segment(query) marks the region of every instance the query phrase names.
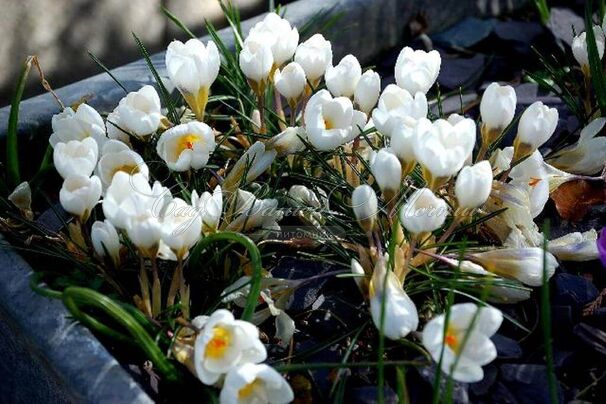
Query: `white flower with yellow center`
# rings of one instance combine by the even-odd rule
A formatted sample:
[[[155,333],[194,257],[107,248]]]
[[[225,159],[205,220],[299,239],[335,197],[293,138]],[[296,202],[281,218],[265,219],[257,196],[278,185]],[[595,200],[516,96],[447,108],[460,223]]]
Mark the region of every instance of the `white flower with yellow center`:
[[[54,164],[57,171],[64,179],[70,176],[79,175],[90,176],[96,166],[98,158],[98,147],[97,143],[93,138],[89,137],[80,141],[76,140],[72,140],[65,143],[57,143],[54,148],[53,155]]]
[[[227,373],[220,395],[220,404],[242,404],[246,403],[255,404],[281,404],[288,403],[294,400],[294,394],[288,382],[275,370],[269,366],[264,364],[259,364],[247,363],[234,368]]]
[[[304,116],[309,142],[317,149],[323,151],[330,151],[352,140],[361,133],[367,122],[366,115],[362,112],[353,109],[353,105],[350,99],[343,97],[333,98],[327,90],[321,90],[310,98],[306,108]]]
[[[250,29],[249,34],[245,41],[245,46],[247,41],[256,40],[267,44],[271,50],[275,67],[280,67],[287,61],[293,57],[299,41],[299,34],[296,27],[292,27],[288,21],[272,11],[266,15],[263,20],[257,23]]]
[[[427,323],[422,333],[422,343],[434,360],[439,363],[441,357],[441,370],[450,375],[455,380],[462,382],[471,383],[481,381],[484,376],[482,367],[493,361],[498,356],[494,343],[489,339],[499,328],[503,319],[502,313],[497,309],[490,307],[479,307],[472,303],[454,304],[450,309],[447,325],[445,313],[438,315]]]
[[[114,176],[117,172],[124,172],[130,175],[141,173],[145,178],[149,178],[149,170],[142,157],[136,152],[129,148],[129,146],[118,140],[111,139],[103,147],[101,155],[96,169],[96,173],[101,180],[104,187],[108,187],[111,183]]]
[[[163,133],[158,141],[156,149],[158,154],[166,163],[171,170],[178,171],[186,171],[190,169],[199,169],[203,167],[207,164],[210,154],[215,148],[215,139],[212,129],[206,124],[199,122],[190,122],[185,124],[181,124],[169,129]]]
[[[62,112],[53,116],[51,124],[53,132],[48,140],[51,146],[55,147],[57,143],[66,142],[73,140],[82,140],[86,138],[91,137],[96,140],[99,145],[102,145],[107,138],[105,134],[105,126],[102,118],[98,112],[93,108],[86,104],[80,104],[75,111],[70,107],[65,108]]]
[[[256,327],[250,323],[234,319],[233,313],[220,308],[209,317],[203,316],[198,317],[191,322],[201,330],[196,338],[194,348],[194,364],[197,376],[204,384],[211,385],[217,382],[221,376],[238,366],[247,363],[259,363],[265,360],[267,356],[266,349],[259,339],[259,333]]]

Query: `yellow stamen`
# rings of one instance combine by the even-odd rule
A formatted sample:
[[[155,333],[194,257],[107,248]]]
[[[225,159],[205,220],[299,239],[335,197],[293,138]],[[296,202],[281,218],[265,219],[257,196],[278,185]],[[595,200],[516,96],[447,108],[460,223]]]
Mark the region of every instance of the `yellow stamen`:
[[[459,339],[457,333],[449,327],[448,326],[444,339],[444,343],[449,347],[456,353],[458,353],[460,347],[459,344]]]
[[[121,166],[115,167],[112,174],[112,178],[118,172],[124,172],[130,175],[133,175],[139,172],[139,167],[136,165],[132,165],[126,164]]]
[[[206,356],[214,359],[218,359],[224,356],[225,352],[229,346],[231,342],[231,336],[230,332],[226,329],[220,326],[216,326],[213,330],[213,336],[206,346],[205,351]]]
[[[177,146],[177,148],[176,153],[178,157],[184,150],[188,149],[192,150],[195,143],[199,142],[201,139],[201,137],[195,134],[188,134],[186,135],[181,137]]]
[[[333,123],[328,119],[325,118],[324,121],[326,131],[327,130],[333,129],[334,127]]]

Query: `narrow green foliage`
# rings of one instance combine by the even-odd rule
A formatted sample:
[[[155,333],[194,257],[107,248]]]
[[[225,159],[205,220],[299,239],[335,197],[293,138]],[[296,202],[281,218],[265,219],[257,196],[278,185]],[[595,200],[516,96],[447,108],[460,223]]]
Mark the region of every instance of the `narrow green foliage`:
[[[19,108],[28,75],[34,60],[34,56],[28,56],[22,69],[11,104],[8,126],[7,137],[7,166],[8,186],[13,188],[21,182],[18,151],[18,128]]]
[[[159,95],[163,104],[165,105],[168,111],[168,117],[170,121],[174,124],[179,124],[179,116],[176,111],[173,101],[160,76],[153,64],[151,60],[148,52],[141,41],[134,32],[132,34],[142,55],[144,58],[149,69],[154,77],[159,90]]]
[[[111,71],[111,70],[104,65],[92,52],[89,51],[87,52],[90,58],[103,70],[115,81],[117,85],[121,87],[125,92],[126,93],[128,93],[128,91],[124,85],[119,81]]]
[[[179,18],[171,12],[163,5],[161,5],[161,11],[178,27],[191,38],[195,39],[196,37]]]
[[[542,24],[546,24],[549,20],[550,16],[550,10],[546,0],[534,0],[535,5],[539,14],[540,19],[542,23]]]
[[[593,22],[592,18],[593,8],[593,0],[588,0],[586,5],[585,22],[587,47],[591,74],[591,79],[599,107],[603,116],[606,116],[606,79],[604,76],[602,66],[597,47],[595,35],[593,29]]]

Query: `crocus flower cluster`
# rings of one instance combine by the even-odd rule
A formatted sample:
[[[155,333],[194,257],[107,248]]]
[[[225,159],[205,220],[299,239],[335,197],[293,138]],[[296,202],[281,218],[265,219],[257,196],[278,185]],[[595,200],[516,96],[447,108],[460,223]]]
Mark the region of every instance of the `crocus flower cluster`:
[[[531,288],[543,285],[554,274],[561,260],[584,261],[605,257],[604,231],[575,232],[546,242],[534,220],[542,213],[550,195],[562,183],[602,171],[606,149],[604,137],[596,136],[606,124],[606,118],[597,118],[581,131],[578,142],[544,158],[541,149],[558,127],[559,111],[537,101],[524,110],[514,126],[517,100],[513,87],[492,82],[486,89],[480,102],[481,124],[458,114],[432,119],[428,99],[440,72],[439,52],[402,48],[394,69],[395,83],[382,88],[379,73],[363,69],[359,60],[351,54],[334,61],[332,44],[319,33],[301,42],[297,28],[275,13],[270,13],[243,37],[235,68],[254,101],[240,123],[234,117],[228,131],[206,111],[213,84],[221,72],[222,56],[214,41],[172,41],[166,51],[165,62],[169,83],[184,98],[177,119],[169,120],[155,87],[148,85],[127,94],[105,118],[87,104],[66,108],[53,118],[50,140],[55,166],[63,182],[59,195],[61,205],[78,223],[69,231],[77,233],[99,262],[117,269],[127,266],[128,251],[137,251],[140,291],[133,301],[149,318],[158,319],[164,309],[177,307],[189,327],[175,335],[174,356],[205,384],[221,387],[221,403],[286,403],[295,398],[285,378],[265,363],[267,353],[254,324],[235,319],[225,308],[189,321],[191,292],[183,271],[192,248],[202,239],[218,232],[239,232],[257,240],[261,231],[279,230],[286,208],[307,208],[313,213],[297,211],[298,218],[320,229],[333,213],[341,222],[350,214],[362,231],[347,232],[337,243],[352,252],[350,269],[369,307],[369,314],[376,328],[388,339],[397,340],[417,334],[422,318],[405,279],[413,269],[431,272],[439,265],[463,278],[484,280],[488,300],[510,303],[530,298]],[[465,383],[483,379],[482,367],[497,357],[491,338],[504,319],[500,311],[488,305],[456,304],[422,324],[422,344],[444,372]],[[290,340],[297,326],[286,313],[286,298],[296,284],[264,275],[264,281],[279,284],[276,301],[269,286],[261,292],[260,301],[268,306],[256,319],[276,318],[277,333]],[[302,184],[289,184],[288,189],[276,189],[281,176],[295,182],[294,167],[300,167],[319,183],[313,190]],[[31,212],[31,191],[22,183],[9,198],[23,212]],[[462,253],[447,243],[459,231],[480,242]],[[589,74],[583,33],[574,40],[573,51],[585,74]],[[326,172],[342,176],[338,191],[323,188]],[[171,267],[168,295],[162,293],[159,268]],[[513,144],[503,147],[498,143],[508,129],[516,132]],[[280,122],[268,127],[266,111],[272,107]],[[601,57],[605,46],[602,28],[595,27]],[[275,104],[267,106],[270,90]]]

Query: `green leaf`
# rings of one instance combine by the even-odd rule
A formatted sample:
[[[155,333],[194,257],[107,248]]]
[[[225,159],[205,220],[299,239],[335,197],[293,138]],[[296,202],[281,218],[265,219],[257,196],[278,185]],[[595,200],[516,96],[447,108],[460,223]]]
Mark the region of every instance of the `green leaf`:
[[[163,5],[161,7],[161,11],[178,27],[185,33],[194,39],[197,38],[196,35],[191,32],[187,27],[177,16],[172,13]]]
[[[91,52],[89,51],[87,52],[90,58],[115,81],[117,85],[121,87],[125,92],[126,93],[128,93],[128,91],[124,85],[119,81],[107,67]]]
[[[586,40],[590,67],[591,79],[599,107],[603,116],[606,116],[606,80],[603,74],[602,66],[597,47],[595,35],[593,30],[592,11],[593,0],[587,0],[585,17],[586,33]]]

